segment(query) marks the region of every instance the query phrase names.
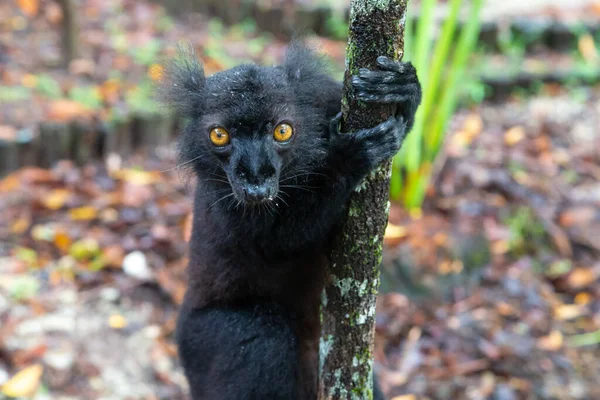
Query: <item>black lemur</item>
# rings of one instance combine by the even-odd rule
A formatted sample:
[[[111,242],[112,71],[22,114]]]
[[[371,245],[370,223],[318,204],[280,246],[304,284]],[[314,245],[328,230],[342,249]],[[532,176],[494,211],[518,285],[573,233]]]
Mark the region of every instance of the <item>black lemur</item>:
[[[375,127],[350,134],[339,133],[342,85],[328,76],[321,57],[299,43],[289,47],[284,65],[273,67],[241,65],[206,78],[201,64],[192,52],[185,52],[164,75],[162,91],[164,99],[188,119],[179,141],[180,162],[190,166],[197,179],[195,195],[193,227],[190,245],[189,284],[178,322],[176,337],[181,358],[194,400],[315,400],[317,391],[320,294],[323,288],[330,240],[356,185],[380,163],[396,154],[412,126],[416,110],[421,100],[421,90],[415,69],[410,63],[399,63],[379,56],[377,70],[362,70],[352,81],[358,98],[366,102],[397,103],[397,114]]]

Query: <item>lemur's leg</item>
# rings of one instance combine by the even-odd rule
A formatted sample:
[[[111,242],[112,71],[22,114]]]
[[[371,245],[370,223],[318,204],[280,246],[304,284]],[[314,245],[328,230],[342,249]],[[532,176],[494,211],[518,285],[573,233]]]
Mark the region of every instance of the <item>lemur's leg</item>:
[[[214,307],[190,310],[183,309],[178,320],[177,338],[180,356],[191,388],[192,398],[196,400],[300,400],[300,390],[298,380],[299,348],[292,324],[285,312],[277,305],[251,304],[240,307]]]

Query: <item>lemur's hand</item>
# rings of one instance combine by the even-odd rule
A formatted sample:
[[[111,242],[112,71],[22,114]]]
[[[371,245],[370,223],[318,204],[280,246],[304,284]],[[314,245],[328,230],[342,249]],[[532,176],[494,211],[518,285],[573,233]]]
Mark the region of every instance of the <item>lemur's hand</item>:
[[[405,63],[393,61],[385,56],[381,56],[377,58],[378,70],[360,69],[358,76],[352,76],[352,83],[355,89],[358,99],[365,102],[380,103],[394,103],[398,104],[398,115],[401,115],[406,123],[407,133],[412,127],[417,108],[421,101],[422,93],[416,70],[410,62]]]
[[[393,116],[373,128],[365,129],[349,134],[339,133],[339,124],[342,114],[340,113],[330,122],[330,142],[334,148],[339,152],[343,161],[347,162],[350,169],[361,172],[365,174],[384,161],[395,155],[399,150],[406,135],[407,130],[406,123],[402,115]]]

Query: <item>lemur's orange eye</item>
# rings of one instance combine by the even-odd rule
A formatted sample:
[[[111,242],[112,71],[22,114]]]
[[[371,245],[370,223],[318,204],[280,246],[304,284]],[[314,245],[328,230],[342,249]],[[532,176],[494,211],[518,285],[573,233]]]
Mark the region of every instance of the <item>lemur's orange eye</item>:
[[[211,141],[215,146],[222,147],[227,145],[230,141],[230,136],[226,129],[220,127],[216,127],[211,130],[209,136]]]
[[[278,142],[286,142],[290,140],[293,134],[293,131],[292,126],[286,123],[282,123],[278,125],[277,125],[273,133],[274,139]]]

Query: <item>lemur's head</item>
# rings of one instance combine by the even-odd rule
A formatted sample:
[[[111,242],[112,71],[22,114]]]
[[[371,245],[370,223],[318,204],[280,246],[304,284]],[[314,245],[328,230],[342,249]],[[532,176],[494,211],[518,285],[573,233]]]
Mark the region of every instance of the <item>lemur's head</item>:
[[[298,179],[309,176],[325,158],[327,127],[325,111],[314,106],[315,87],[310,86],[314,76],[322,74],[321,62],[306,49],[297,45],[290,47],[284,65],[277,67],[262,67],[254,65],[241,65],[205,78],[202,66],[191,50],[181,51],[178,58],[167,72],[161,88],[162,97],[186,118],[187,122],[179,143],[180,164],[186,163],[191,166],[202,182],[221,191],[219,197],[234,199],[242,204],[255,205],[281,199],[280,192],[299,186]]]

